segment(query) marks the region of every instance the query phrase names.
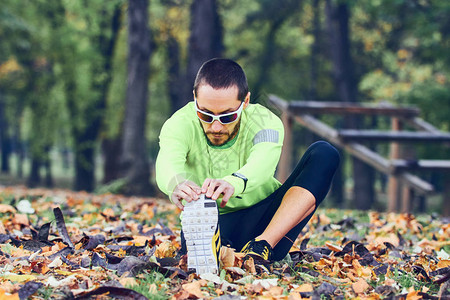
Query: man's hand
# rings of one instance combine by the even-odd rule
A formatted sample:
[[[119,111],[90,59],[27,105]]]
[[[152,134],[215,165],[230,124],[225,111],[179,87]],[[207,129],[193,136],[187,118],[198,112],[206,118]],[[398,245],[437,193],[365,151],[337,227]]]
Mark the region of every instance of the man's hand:
[[[231,184],[224,180],[207,178],[204,182],[201,189],[201,192],[206,194],[206,197],[216,200],[218,199],[220,195],[224,195],[223,196],[220,206],[225,207],[227,203],[230,198],[234,193],[234,188]]]
[[[201,188],[195,183],[191,181],[187,180],[176,186],[171,196],[171,201],[182,211],[184,207],[181,202],[183,199],[189,202],[198,200],[201,193]]]

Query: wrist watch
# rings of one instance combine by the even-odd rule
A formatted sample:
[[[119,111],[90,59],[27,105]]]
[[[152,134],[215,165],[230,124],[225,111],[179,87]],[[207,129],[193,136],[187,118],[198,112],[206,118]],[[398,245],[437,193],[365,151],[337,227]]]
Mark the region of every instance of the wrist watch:
[[[245,191],[248,179],[243,175],[240,173],[234,172],[236,173],[232,173],[232,176],[234,176],[243,180],[244,182],[244,188],[242,192],[243,193]]]

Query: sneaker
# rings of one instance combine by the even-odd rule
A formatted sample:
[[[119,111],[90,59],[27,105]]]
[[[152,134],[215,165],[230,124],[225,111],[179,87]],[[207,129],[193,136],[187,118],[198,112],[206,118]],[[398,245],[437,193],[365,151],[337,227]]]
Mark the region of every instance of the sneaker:
[[[219,255],[221,243],[220,238],[220,233],[218,223],[218,209],[216,201],[208,198],[207,199],[203,193],[198,200],[186,203],[182,216],[181,224],[187,248],[187,257],[188,271],[192,271],[200,275],[201,274],[209,273],[218,274],[219,266]]]
[[[262,259],[267,261],[271,260],[271,259],[273,255],[273,250],[269,243],[268,242],[264,240],[259,240],[253,239],[250,241],[242,248],[241,253],[252,256],[255,256]]]

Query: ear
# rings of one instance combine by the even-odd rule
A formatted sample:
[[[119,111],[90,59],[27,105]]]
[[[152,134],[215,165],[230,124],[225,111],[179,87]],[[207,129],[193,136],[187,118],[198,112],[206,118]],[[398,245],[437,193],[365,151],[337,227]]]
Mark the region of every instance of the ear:
[[[249,105],[250,99],[250,92],[248,92],[246,96],[244,101],[244,105],[243,109],[244,109]]]

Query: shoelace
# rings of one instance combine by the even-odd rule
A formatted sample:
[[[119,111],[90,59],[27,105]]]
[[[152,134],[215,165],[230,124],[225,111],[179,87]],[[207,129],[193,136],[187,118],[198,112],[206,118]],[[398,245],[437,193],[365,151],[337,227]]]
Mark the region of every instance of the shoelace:
[[[260,240],[262,241],[255,241],[251,246],[251,251],[257,253],[261,253],[265,256],[264,257],[268,258],[270,251],[271,247],[269,243],[268,245],[268,242],[264,240]]]

